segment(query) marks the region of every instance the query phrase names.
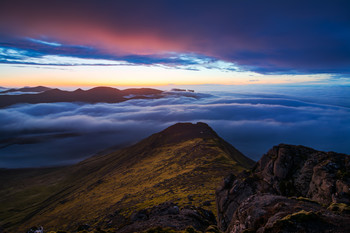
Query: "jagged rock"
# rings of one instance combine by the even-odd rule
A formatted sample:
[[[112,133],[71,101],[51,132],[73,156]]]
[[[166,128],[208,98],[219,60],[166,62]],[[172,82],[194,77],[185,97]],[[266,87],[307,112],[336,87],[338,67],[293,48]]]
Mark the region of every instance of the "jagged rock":
[[[273,189],[268,185],[265,181],[261,180],[255,176],[253,176],[246,172],[243,172],[236,177],[232,175],[226,177],[221,186],[217,189],[216,194],[216,199],[218,214],[218,225],[220,229],[225,230],[228,226],[236,209],[237,209],[240,204],[250,196],[262,192],[267,192],[274,193]]]
[[[137,212],[131,215],[130,220],[130,224],[118,229],[118,232],[124,232],[122,233],[133,232],[139,232],[148,229],[158,227],[170,228],[178,230],[184,230],[189,226],[193,226],[196,230],[203,231],[211,225],[216,225],[216,220],[214,214],[210,211],[198,207],[190,206],[184,207],[180,209],[176,204],[170,202],[166,202],[159,205],[146,209]]]
[[[252,195],[243,202],[234,213],[233,220],[228,228],[227,232],[237,233],[245,231],[250,232],[264,233],[269,232],[308,232],[312,233],[323,232],[350,232],[350,226],[347,224],[349,219],[348,217],[339,215],[324,208],[318,203],[305,199],[289,198],[282,196],[267,194],[261,194],[259,195]]]
[[[348,155],[331,152],[320,152],[307,147],[282,144],[274,147],[260,159],[250,173],[246,172],[241,173],[236,177],[232,175],[228,176],[219,187],[216,192],[218,215],[218,224],[221,230],[226,230],[230,224],[229,230],[236,229],[231,232],[239,232],[244,228],[237,228],[234,222],[238,221],[241,224],[245,225],[253,224],[257,230],[256,225],[262,224],[254,220],[251,215],[245,217],[239,213],[246,200],[254,195],[264,193],[288,197],[304,197],[327,206],[333,203],[339,203],[350,204],[350,156]],[[255,210],[264,212],[264,208]],[[284,214],[276,213],[282,216]]]
[[[260,178],[265,180],[278,194],[288,196],[301,196],[313,199],[324,204],[329,204],[333,201],[331,196],[340,196],[348,204],[350,200],[348,194],[349,194],[350,174],[346,174],[340,178],[342,171],[345,173],[350,169],[350,156],[348,155],[331,152],[322,152],[301,146],[294,146],[281,144],[270,150],[257,164],[253,172]]]

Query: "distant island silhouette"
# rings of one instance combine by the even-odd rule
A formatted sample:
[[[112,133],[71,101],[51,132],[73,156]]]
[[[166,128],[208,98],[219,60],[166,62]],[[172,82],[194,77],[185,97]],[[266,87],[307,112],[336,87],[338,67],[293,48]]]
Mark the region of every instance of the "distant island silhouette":
[[[74,91],[66,91],[55,88],[55,90],[47,87],[40,86],[32,88],[28,87],[17,89],[11,89],[0,93],[7,93],[20,91],[21,92],[39,92],[35,94],[7,95],[0,95],[0,107],[5,107],[16,104],[23,103],[35,104],[38,103],[70,102],[101,103],[99,102],[108,103],[117,103],[125,101],[131,99],[153,99],[160,98],[164,97],[164,92],[160,90],[149,88],[133,88],[122,90],[116,88],[108,87],[95,87],[85,91],[79,88]]]

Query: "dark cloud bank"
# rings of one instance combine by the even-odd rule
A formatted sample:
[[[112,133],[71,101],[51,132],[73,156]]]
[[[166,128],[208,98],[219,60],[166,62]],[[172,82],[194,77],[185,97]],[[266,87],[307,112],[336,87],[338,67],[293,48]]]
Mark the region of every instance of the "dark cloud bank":
[[[115,104],[87,104],[65,103],[33,104],[17,105],[0,110],[0,167],[27,167],[61,165],[75,163],[107,148],[116,148],[134,143],[177,122],[193,122],[202,121],[208,123],[222,137],[250,157],[256,160],[272,146],[281,143],[300,144],[322,150],[350,153],[350,105],[347,100],[338,104],[340,98],[349,99],[349,87],[327,88],[309,88],[282,93],[267,91],[253,92],[241,91],[233,93],[225,92],[211,92],[212,96],[198,99],[182,96],[171,96],[165,99],[149,100],[132,100]],[[299,97],[306,96],[305,91],[312,96],[319,92],[323,92],[324,104],[320,103],[320,98]]]

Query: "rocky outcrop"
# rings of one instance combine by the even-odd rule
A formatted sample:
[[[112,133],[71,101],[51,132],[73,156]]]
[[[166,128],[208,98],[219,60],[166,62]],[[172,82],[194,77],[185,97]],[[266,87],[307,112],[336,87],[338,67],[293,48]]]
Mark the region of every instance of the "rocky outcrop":
[[[126,233],[129,232],[141,232],[146,229],[150,229],[155,227],[159,227],[170,228],[177,230],[184,230],[189,226],[193,226],[196,230],[203,231],[207,229],[211,225],[216,225],[216,220],[214,214],[210,211],[198,207],[192,206],[188,206],[181,208],[175,204],[170,202],[166,202],[159,205],[146,209],[138,211],[134,213],[130,216],[130,224],[123,227],[118,230],[118,232]]]
[[[265,232],[283,232],[287,233],[292,232],[308,232],[312,233],[325,232],[350,232],[350,226],[348,223],[349,218],[336,212],[327,209],[318,203],[307,199],[297,198],[288,198],[283,196],[268,194],[259,194],[251,196],[243,202],[241,204],[234,213],[232,220],[228,228],[227,232],[239,233],[240,232],[256,232],[260,233]]]
[[[331,152],[321,152],[306,147],[281,144],[274,147],[259,160],[251,172],[243,172],[237,176],[231,175],[226,178],[216,192],[218,215],[218,224],[221,230],[229,232],[241,232],[245,230],[264,232],[286,232],[304,230],[308,232],[317,232],[317,226],[321,226],[325,229],[335,230],[342,226],[345,220],[350,221],[350,216],[344,210],[341,217],[334,209],[328,206],[341,205],[346,211],[350,202],[350,156]],[[300,216],[304,216],[307,211],[307,221],[300,223]],[[281,224],[285,219],[287,224]]]
[[[322,152],[301,146],[282,145],[284,144],[275,147],[262,157],[253,171],[257,176],[267,182],[278,194],[288,196],[301,196],[310,198],[323,204],[329,204],[332,202],[342,202],[350,204],[349,188],[350,166],[350,157],[346,155],[332,152]]]

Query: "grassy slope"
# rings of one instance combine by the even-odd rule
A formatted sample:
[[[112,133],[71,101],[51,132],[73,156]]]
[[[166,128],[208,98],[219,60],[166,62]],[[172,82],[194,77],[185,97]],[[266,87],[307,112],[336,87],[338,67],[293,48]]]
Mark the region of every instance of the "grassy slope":
[[[62,183],[63,176],[56,173],[60,168],[46,168],[44,169],[20,169],[8,170],[4,169],[0,171],[0,226],[7,225],[11,226],[12,225],[20,222],[28,215],[34,212],[42,201],[50,197],[52,194],[57,192],[63,188]]]
[[[225,175],[233,171],[238,172],[251,166],[252,162],[220,138],[209,128],[205,125],[181,124],[150,137],[131,147],[103,156],[96,156],[71,167],[48,170],[42,174],[39,171],[36,177],[33,173],[32,183],[18,190],[18,186],[13,187],[10,183],[3,191],[10,195],[1,196],[1,201],[11,200],[10,204],[0,207],[1,219],[5,219],[1,224],[10,221],[16,224],[12,227],[18,227],[22,230],[34,225],[44,225],[46,229],[52,230],[74,228],[81,223],[88,223],[93,226],[103,225],[103,219],[108,215],[116,211],[127,218],[135,211],[149,207],[168,201],[174,202],[181,206],[190,204],[189,195],[191,196],[191,205],[202,206],[204,201],[210,201],[212,205],[203,207],[216,213],[215,204],[215,188]],[[21,206],[17,212],[10,212],[14,206]]]

